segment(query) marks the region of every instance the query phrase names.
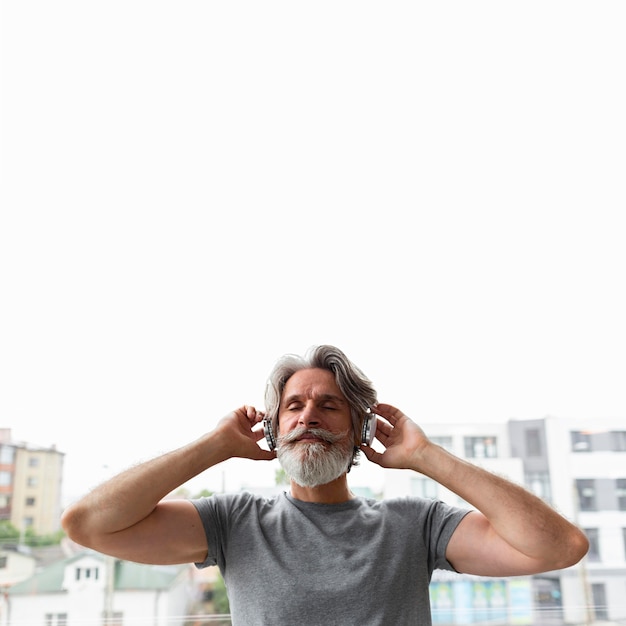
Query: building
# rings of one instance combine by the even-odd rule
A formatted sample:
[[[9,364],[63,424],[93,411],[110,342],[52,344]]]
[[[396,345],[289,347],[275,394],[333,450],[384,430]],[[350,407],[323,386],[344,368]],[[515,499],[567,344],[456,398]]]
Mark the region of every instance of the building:
[[[54,562],[24,581],[11,587],[0,602],[0,626],[10,626],[20,624],[44,624],[48,626],[83,626],[87,624],[148,624],[155,626],[184,623],[184,617],[190,614],[197,601],[198,592],[193,565],[153,566],[114,559],[93,551],[84,551],[69,558]]]
[[[36,565],[36,559],[30,552],[19,550],[16,546],[10,548],[0,547],[0,592],[4,593],[12,586],[30,577],[35,573]]]
[[[528,577],[493,579],[485,577],[462,575],[451,572],[436,570],[430,585],[430,594],[433,624],[481,624],[496,623],[537,624],[534,614],[532,580]],[[521,485],[524,479],[523,463],[521,459],[512,457],[510,453],[509,431],[506,423],[444,424],[421,424],[430,439],[456,456],[467,459],[491,472],[505,476]],[[408,495],[442,500],[456,506],[468,506],[460,497],[429,478],[409,470],[400,470],[386,473],[384,497],[400,497]]]
[[[512,420],[506,423],[464,424],[421,424],[432,440],[456,455],[525,486],[586,531],[591,545],[589,553],[582,562],[570,568],[536,576],[498,580],[435,572],[431,586],[433,622],[462,624],[485,623],[502,618],[518,624],[589,623],[593,620],[626,620],[626,504],[626,427],[623,419],[584,420],[548,417],[535,420]],[[454,505],[465,505],[458,497],[430,479],[407,470],[386,473],[384,497],[411,495],[440,499]]]
[[[580,565],[560,573],[560,583],[564,598],[578,595],[578,604],[588,607],[586,620],[615,621],[626,621],[626,488],[626,421],[618,418],[568,419],[547,417],[540,420],[510,422],[512,453],[523,460],[527,485],[584,530],[590,542],[589,553]]]
[[[11,441],[11,429],[0,429],[0,519],[8,520],[17,529],[24,532],[30,529],[36,535],[45,535],[54,533],[60,530],[60,521],[62,502],[62,481],[64,454],[53,448],[44,448]]]

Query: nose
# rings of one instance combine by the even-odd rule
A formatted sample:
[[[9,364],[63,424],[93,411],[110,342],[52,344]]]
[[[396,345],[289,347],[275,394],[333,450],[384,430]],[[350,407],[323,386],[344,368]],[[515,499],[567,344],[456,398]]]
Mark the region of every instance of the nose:
[[[320,426],[320,419],[315,407],[312,403],[307,403],[303,408],[299,416],[298,425],[307,428],[314,428]]]

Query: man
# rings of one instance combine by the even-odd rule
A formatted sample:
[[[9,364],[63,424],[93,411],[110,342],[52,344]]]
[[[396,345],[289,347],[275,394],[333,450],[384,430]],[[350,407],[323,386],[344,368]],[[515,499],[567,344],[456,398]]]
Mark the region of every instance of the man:
[[[372,382],[334,346],[319,346],[310,350],[304,358],[288,355],[277,362],[266,389],[266,414],[246,405],[224,417],[215,429],[191,444],[130,469],[103,484],[65,511],[62,522],[69,536],[82,545],[126,560],[164,564],[194,562],[200,567],[218,564],[227,584],[233,624],[342,624],[431,624],[427,584],[435,567],[484,576],[524,575],[563,568],[580,561],[588,546],[585,534],[525,489],[457,458],[429,441],[420,427],[392,405],[378,404]],[[233,457],[267,461],[277,457],[291,479],[290,492],[268,500],[245,493],[215,496],[194,501],[163,499],[166,495],[207,468]],[[348,487],[347,474],[361,450],[370,461],[387,468],[408,468],[432,478],[465,499],[474,508],[465,510],[428,500],[405,498],[379,502],[355,497]],[[373,429],[384,450],[380,453],[367,444],[367,428]],[[266,434],[270,451],[258,445]]]

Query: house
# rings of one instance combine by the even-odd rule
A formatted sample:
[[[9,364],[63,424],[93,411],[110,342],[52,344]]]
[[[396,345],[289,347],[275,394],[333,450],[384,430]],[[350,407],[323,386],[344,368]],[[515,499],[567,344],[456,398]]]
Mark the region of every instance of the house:
[[[36,560],[33,555],[21,550],[16,546],[14,547],[0,547],[0,590],[5,591],[13,585],[31,577],[34,574],[36,566]]]
[[[69,558],[57,561],[9,589],[0,610],[0,626],[30,623],[51,626],[80,626],[103,623],[128,625],[149,623],[158,626],[181,622],[183,616],[190,614],[197,603],[198,587],[195,581],[195,568],[191,565],[161,566],[146,565],[112,558],[93,551],[84,551]]]

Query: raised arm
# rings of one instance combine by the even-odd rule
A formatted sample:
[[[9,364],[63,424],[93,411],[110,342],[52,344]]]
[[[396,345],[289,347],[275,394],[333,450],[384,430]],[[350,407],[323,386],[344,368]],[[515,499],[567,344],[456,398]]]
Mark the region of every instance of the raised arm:
[[[252,407],[244,406],[224,417],[214,430],[188,445],[128,469],[99,486],[65,510],[61,522],[68,536],[79,544],[116,557],[143,563],[166,564],[204,561],[207,550],[205,534],[195,507],[187,500],[162,500],[165,496],[190,479],[212,466],[233,457],[267,460],[275,459],[275,453],[262,449],[258,444],[264,433],[256,426],[264,416]]]
[[[464,517],[448,543],[447,557],[458,572],[490,576],[523,575],[564,568],[576,563],[584,556],[588,548],[588,542],[583,532],[540,499],[522,487],[452,455],[429,440],[420,427],[392,405],[381,404],[373,409],[387,421],[379,420],[376,436],[385,447],[385,451],[381,453],[364,446],[362,450],[368,459],[384,467],[412,469],[429,477],[454,492],[477,509]]]

